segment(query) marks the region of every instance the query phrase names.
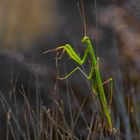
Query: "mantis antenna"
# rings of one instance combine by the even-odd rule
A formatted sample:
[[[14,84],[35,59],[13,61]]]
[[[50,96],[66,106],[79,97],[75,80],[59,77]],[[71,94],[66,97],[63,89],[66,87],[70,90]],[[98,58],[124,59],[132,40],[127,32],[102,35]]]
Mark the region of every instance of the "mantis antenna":
[[[99,54],[99,49],[98,51],[99,47],[98,34],[98,13],[97,4],[97,0],[95,0],[95,12],[96,24],[95,22],[96,26],[95,24],[96,28],[96,32],[97,36],[96,41],[96,45],[97,49],[96,52],[97,58]]]
[[[77,3],[80,14],[83,24],[84,28],[84,36],[87,36],[87,25],[85,16],[85,12],[83,2],[83,0],[80,0],[80,5],[79,2]]]

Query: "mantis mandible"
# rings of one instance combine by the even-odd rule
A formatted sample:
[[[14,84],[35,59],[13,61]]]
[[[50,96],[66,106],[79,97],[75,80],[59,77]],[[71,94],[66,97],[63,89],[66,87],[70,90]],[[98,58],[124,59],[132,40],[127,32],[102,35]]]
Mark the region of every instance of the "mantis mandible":
[[[58,47],[54,49],[43,52],[45,53],[53,51],[57,51],[58,50],[63,49],[63,54],[66,50],[66,52],[71,59],[75,61],[80,65],[83,65],[85,62],[87,58],[88,54],[90,54],[91,62],[92,62],[91,67],[91,69],[89,75],[86,75],[80,67],[77,67],[67,75],[64,77],[57,77],[61,80],[63,80],[67,78],[73,73],[77,70],[80,70],[86,77],[89,80],[93,83],[92,81],[96,79],[96,87],[96,89],[94,84],[92,84],[92,88],[94,93],[95,92],[98,94],[101,107],[103,113],[107,121],[109,131],[112,132],[113,128],[113,124],[110,113],[106,98],[104,89],[103,85],[104,83],[102,81],[99,69],[99,66],[98,61],[95,55],[90,38],[86,36],[82,39],[82,43],[87,45],[87,47],[84,54],[83,58],[81,59],[74,50],[69,43],[63,46]],[[93,75],[94,77],[95,79],[93,79]]]

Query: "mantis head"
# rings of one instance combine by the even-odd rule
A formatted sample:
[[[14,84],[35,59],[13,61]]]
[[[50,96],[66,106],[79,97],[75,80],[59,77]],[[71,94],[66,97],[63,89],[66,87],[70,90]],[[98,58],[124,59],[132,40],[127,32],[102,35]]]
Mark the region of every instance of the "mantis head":
[[[90,41],[89,37],[85,36],[82,40],[82,43],[86,43],[89,39]]]

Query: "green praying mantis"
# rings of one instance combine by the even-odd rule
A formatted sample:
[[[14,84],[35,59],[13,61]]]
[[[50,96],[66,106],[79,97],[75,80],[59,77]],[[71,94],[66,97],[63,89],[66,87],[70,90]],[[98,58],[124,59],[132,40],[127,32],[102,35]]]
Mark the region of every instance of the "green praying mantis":
[[[87,46],[84,54],[82,60],[74,50],[70,44],[65,44],[64,46],[60,46],[54,49],[49,50],[43,53],[53,52],[51,51],[57,51],[62,49],[63,50],[62,55],[58,58],[56,59],[61,59],[65,51],[69,57],[76,62],[81,66],[85,63],[88,57],[88,55],[90,55],[91,65],[91,69],[88,76],[79,66],[74,69],[68,74],[64,77],[59,77],[58,75],[58,79],[62,80],[66,79],[76,71],[78,70],[82,72],[82,73],[91,83],[91,88],[93,92],[97,94],[99,98],[99,102],[102,112],[102,114],[105,119],[107,123],[107,129],[111,132],[115,133],[116,131],[113,121],[111,116],[109,107],[111,106],[112,98],[112,86],[113,88],[112,82],[112,78],[109,79],[104,82],[102,82],[102,80],[99,68],[99,58],[95,56],[95,53],[92,44],[91,40],[86,34],[86,23],[85,14],[84,10],[83,1],[81,0],[81,10],[79,4],[78,7],[80,12],[81,18],[82,18],[84,27],[85,35],[81,42]],[[105,95],[104,84],[109,83],[107,82],[111,82],[110,101],[109,105],[108,106],[107,100]],[[95,1],[96,3],[96,0]]]
[[[57,51],[61,49],[63,50],[63,51],[62,55],[65,51],[67,53],[69,57],[80,65],[83,65],[85,62],[89,54],[91,59],[92,64],[91,65],[91,69],[89,75],[86,75],[84,71],[79,67],[77,67],[64,77],[57,77],[61,80],[63,80],[67,78],[76,71],[78,70],[81,71],[92,84],[91,87],[94,93],[96,92],[99,97],[99,101],[102,111],[102,113],[105,117],[108,125],[108,129],[111,133],[114,128],[113,121],[112,123],[111,115],[110,113],[108,104],[106,98],[104,88],[103,86],[106,82],[103,83],[102,81],[100,72],[99,67],[99,63],[98,58],[96,58],[92,45],[91,41],[89,37],[85,36],[82,40],[82,43],[87,45],[87,47],[84,54],[83,58],[81,59],[78,55],[74,50],[70,44],[66,44],[66,45],[55,48],[56,49],[49,50],[43,53],[47,53],[53,51]],[[111,81],[113,79],[111,78],[107,81]],[[61,58],[62,57],[58,58],[61,59]],[[94,81],[96,82],[93,82]]]

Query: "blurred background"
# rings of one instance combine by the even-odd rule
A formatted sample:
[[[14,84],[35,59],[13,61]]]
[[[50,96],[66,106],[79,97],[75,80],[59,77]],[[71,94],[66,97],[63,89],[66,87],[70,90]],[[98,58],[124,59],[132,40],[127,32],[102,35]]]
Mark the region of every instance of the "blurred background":
[[[22,109],[25,107],[24,98],[21,92],[25,94],[32,107],[36,110],[38,96],[39,96],[40,102],[39,103],[47,108],[51,108],[53,104],[54,99],[59,98],[59,100],[63,100],[65,108],[68,108],[67,102],[67,86],[71,89],[76,98],[76,103],[81,104],[84,98],[90,95],[90,90],[88,82],[78,71],[67,80],[61,81],[57,81],[56,77],[58,73],[63,76],[71,71],[76,65],[75,63],[68,59],[66,54],[61,60],[56,63],[56,53],[41,54],[45,51],[67,43],[70,43],[79,54],[83,54],[85,50],[85,46],[82,46],[81,41],[84,35],[83,23],[77,6],[78,0],[6,0],[0,0],[0,96],[1,100],[0,109],[0,135],[1,139],[9,139],[7,128],[7,119],[9,122],[8,113],[13,113],[15,117],[11,117],[12,121],[14,127],[20,126],[24,128],[24,114]],[[128,139],[140,138],[140,107],[139,109],[140,101],[140,48],[140,4],[139,0],[87,0],[83,0],[84,4],[87,24],[87,34],[92,40],[96,54],[96,55],[100,57],[100,67],[104,81],[113,76],[114,89],[113,87],[113,97],[112,114],[114,114],[115,125],[121,130],[121,137]],[[87,133],[81,119],[77,125],[76,135],[84,139]],[[93,110],[93,106],[86,101],[83,109],[88,123],[91,119],[91,115],[90,111]],[[89,70],[88,63],[82,67],[87,71]],[[67,119],[69,115],[66,110],[65,114]],[[73,103],[72,109],[76,109]]]

